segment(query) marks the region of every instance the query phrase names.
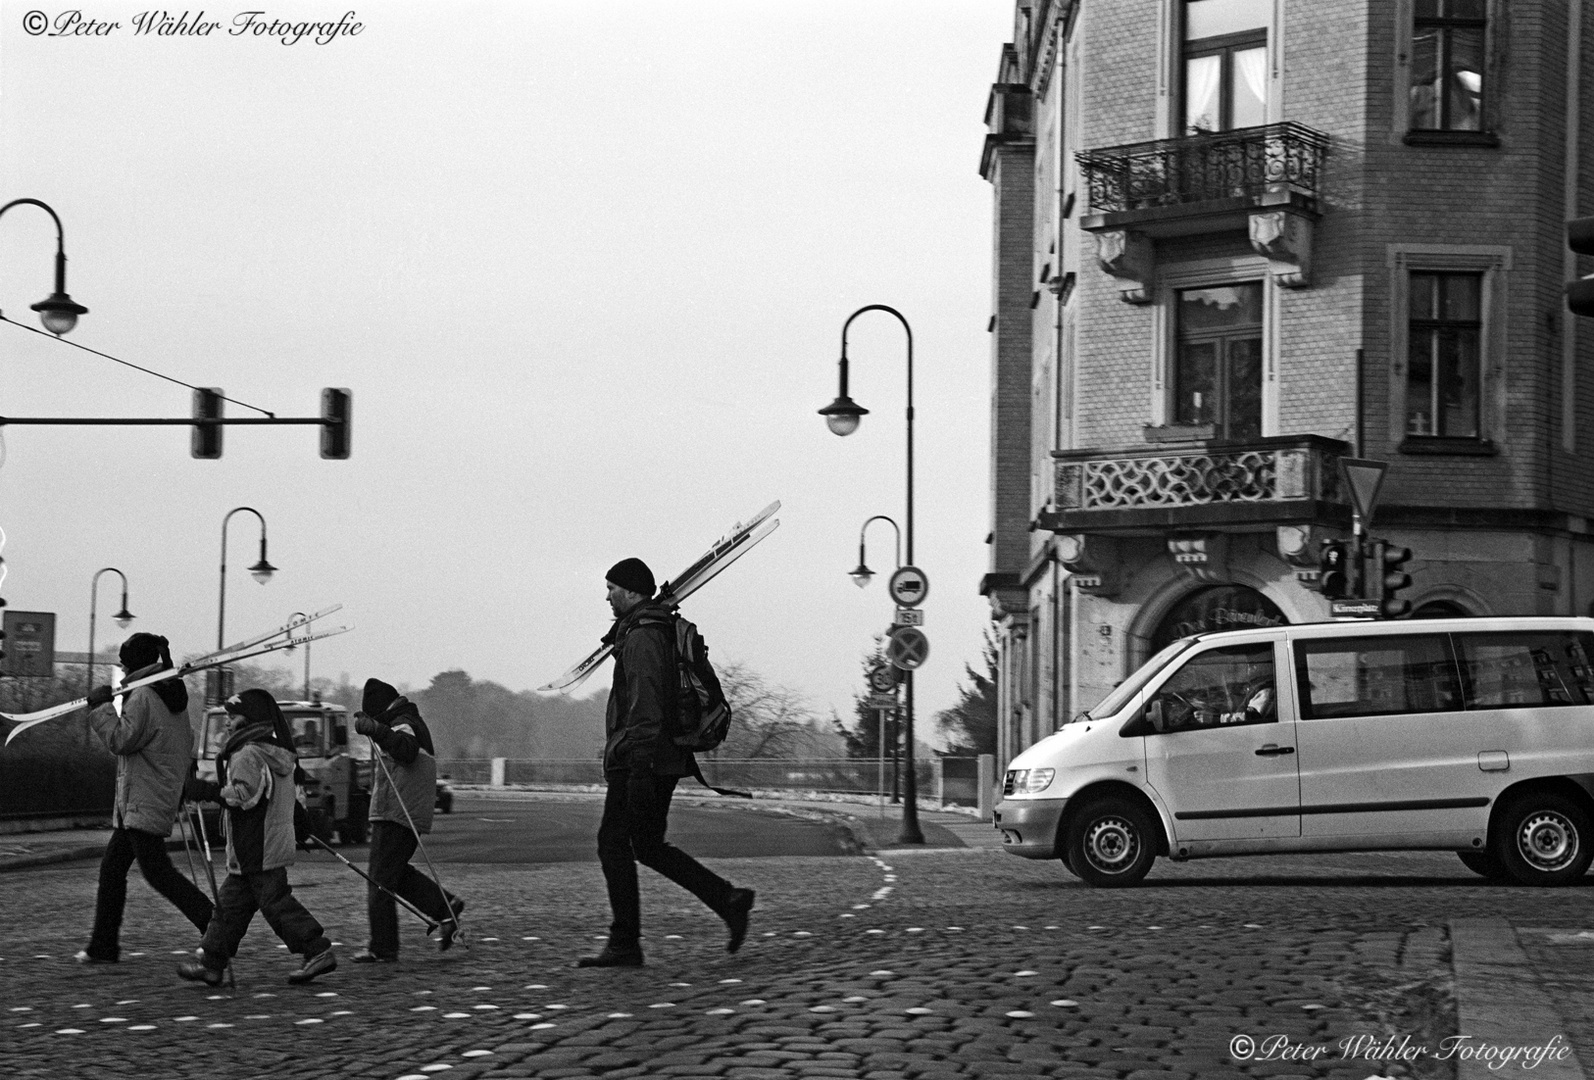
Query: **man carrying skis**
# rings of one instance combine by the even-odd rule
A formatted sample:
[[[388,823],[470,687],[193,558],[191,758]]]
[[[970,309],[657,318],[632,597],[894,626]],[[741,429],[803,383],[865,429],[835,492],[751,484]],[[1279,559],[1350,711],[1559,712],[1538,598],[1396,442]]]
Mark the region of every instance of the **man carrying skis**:
[[[94,925],[87,947],[74,956],[78,962],[88,964],[116,963],[119,958],[119,934],[125,903],[128,871],[136,859],[146,882],[170,901],[202,932],[211,920],[213,902],[174,868],[165,845],[177,815],[185,778],[193,763],[193,739],[187,716],[188,692],[181,678],[171,678],[127,693],[120,717],[112,706],[113,688],[101,685],[89,693],[90,725],[117,758],[113,829],[100,866]],[[172,667],[167,638],[142,632],[131,635],[119,649],[123,681],[133,681]]]
[[[679,705],[673,615],[669,607],[652,601],[656,586],[651,570],[640,559],[630,558],[617,563],[606,575],[607,598],[616,621],[605,641],[613,644],[614,676],[606,713],[606,742],[603,761],[608,790],[598,836],[598,850],[612,912],[608,941],[599,953],[578,959],[579,967],[642,967],[640,900],[636,863],[641,862],[688,890],[725,921],[730,932],[726,950],[735,953],[744,941],[755,894],[751,889],[735,887],[665,840],[669,807],[678,779],[694,772],[692,754],[673,743],[672,732]]]
[[[275,699],[265,690],[250,688],[226,700],[227,737],[217,756],[217,782],[190,779],[186,789],[190,799],[221,801],[226,811],[227,876],[219,889],[219,902],[204,936],[200,960],[179,963],[178,976],[217,987],[226,978],[227,967],[257,910],[292,952],[304,957],[301,968],[287,976],[290,984],[303,984],[335,969],[338,962],[322,926],[293,895],[285,869],[294,862],[296,793],[294,783],[296,760],[290,728]]]
[[[370,808],[370,848],[368,902],[370,933],[368,947],[352,957],[356,963],[395,962],[399,949],[397,907],[391,893],[397,894],[441,925],[440,950],[451,948],[465,903],[409,864],[420,842],[418,834],[430,831],[436,794],[436,765],[431,735],[416,706],[389,684],[371,677],[364,686],[362,708],[355,718],[355,731],[372,739],[379,757],[375,767]]]

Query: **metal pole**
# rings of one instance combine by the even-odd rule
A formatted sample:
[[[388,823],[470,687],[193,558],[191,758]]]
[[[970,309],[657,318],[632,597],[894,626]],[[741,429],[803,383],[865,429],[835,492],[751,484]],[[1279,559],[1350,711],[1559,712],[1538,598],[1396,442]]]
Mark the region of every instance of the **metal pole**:
[[[264,517],[252,507],[236,507],[225,515],[221,532],[221,548],[218,603],[218,627],[217,646],[218,650],[226,648],[224,628],[225,620],[226,546],[227,536],[227,527],[232,517],[237,513],[246,511],[255,515],[260,522],[262,537],[262,547],[264,548],[266,527]],[[218,701],[211,704],[220,703],[220,699],[225,698],[226,676],[227,669],[224,664],[217,669],[216,681]]]

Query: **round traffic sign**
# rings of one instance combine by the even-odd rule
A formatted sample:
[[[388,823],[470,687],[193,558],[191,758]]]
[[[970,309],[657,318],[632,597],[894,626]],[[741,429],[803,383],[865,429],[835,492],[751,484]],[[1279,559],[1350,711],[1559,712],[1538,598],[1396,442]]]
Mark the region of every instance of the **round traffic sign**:
[[[882,665],[871,669],[869,676],[869,682],[872,690],[881,693],[887,693],[895,688],[897,681],[897,677],[890,665]]]
[[[901,567],[895,571],[889,580],[888,590],[893,600],[901,607],[915,607],[922,603],[928,594],[929,585],[927,576],[917,567],[909,565]]]
[[[895,629],[890,635],[886,649],[886,656],[894,667],[904,670],[912,670],[921,666],[927,658],[929,650],[929,642],[923,631],[916,627],[905,626]]]

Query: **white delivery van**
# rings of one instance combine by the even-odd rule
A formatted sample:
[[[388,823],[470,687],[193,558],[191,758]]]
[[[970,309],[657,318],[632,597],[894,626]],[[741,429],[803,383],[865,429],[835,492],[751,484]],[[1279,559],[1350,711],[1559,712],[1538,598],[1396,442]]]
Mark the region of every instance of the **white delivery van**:
[[[1467,867],[1483,876],[1533,885],[1563,885],[1586,872],[1594,848],[1594,619],[1563,616],[1319,623],[1204,634],[1181,639],[1160,652],[1097,704],[1012,760],[994,819],[1009,852],[1033,859],[1056,859],[1092,886],[1128,886],[1143,880],[1157,855],[1182,860],[1216,856],[1402,849],[1455,851]]]

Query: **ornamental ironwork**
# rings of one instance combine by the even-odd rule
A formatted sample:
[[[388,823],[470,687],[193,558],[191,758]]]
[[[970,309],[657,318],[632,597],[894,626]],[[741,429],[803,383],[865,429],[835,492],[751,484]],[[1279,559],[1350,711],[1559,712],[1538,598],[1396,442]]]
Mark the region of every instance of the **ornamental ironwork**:
[[[1332,494],[1332,470],[1321,469],[1324,459],[1306,448],[1244,448],[1230,452],[1207,451],[1057,461],[1055,474],[1056,508],[1060,511],[1124,510],[1194,506],[1222,503],[1255,503],[1317,498]]]
[[[1107,214],[1236,198],[1260,203],[1268,196],[1288,191],[1304,199],[1309,208],[1315,209],[1323,157],[1328,145],[1328,136],[1294,122],[1283,123],[1084,151],[1075,156],[1087,178],[1092,214]]]

